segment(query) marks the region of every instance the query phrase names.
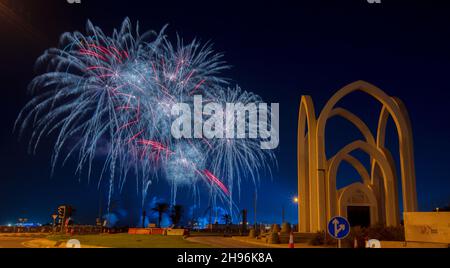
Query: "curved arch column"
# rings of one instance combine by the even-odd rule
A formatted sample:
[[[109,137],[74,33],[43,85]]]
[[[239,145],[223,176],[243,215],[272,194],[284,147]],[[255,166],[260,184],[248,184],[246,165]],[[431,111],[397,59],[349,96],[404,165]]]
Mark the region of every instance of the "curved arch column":
[[[358,173],[361,177],[364,185],[370,185],[370,177],[366,169],[359,160],[352,156],[348,154],[344,154],[340,155],[339,153],[328,161],[329,171],[327,175],[327,184],[326,186],[328,199],[327,200],[327,217],[331,218],[336,215],[338,211],[336,203],[338,199],[337,194],[336,185],[337,177],[337,173],[341,162],[344,161],[350,164]]]
[[[347,155],[353,151],[358,149],[362,150],[373,157],[380,167],[383,175],[384,182],[386,221],[386,225],[391,226],[397,226],[399,222],[398,205],[397,196],[395,192],[396,186],[394,173],[384,152],[371,145],[370,144],[359,140],[351,143],[346,146],[334,156],[330,162],[328,175],[327,178],[327,189],[329,200],[328,204],[330,209],[327,212],[329,217],[330,217],[337,212],[335,205],[337,201],[336,179],[338,167]]]
[[[298,123],[297,144],[298,176],[298,191],[299,195],[298,214],[299,232],[312,232],[316,231],[311,227],[317,225],[317,219],[313,212],[318,210],[317,202],[317,198],[320,194],[317,190],[317,181],[314,173],[315,167],[315,161],[311,160],[316,159],[315,142],[316,117],[313,103],[310,96],[302,96],[300,104]],[[308,134],[306,134],[306,129],[308,130]]]
[[[406,124],[406,130],[403,134],[404,144],[404,149],[400,148],[400,167],[402,186],[402,194],[404,211],[417,211],[417,200],[416,187],[415,168],[414,161],[413,142],[412,129],[408,113],[404,104],[401,100],[395,97],[391,97],[393,101],[398,108]],[[377,139],[376,143],[379,148],[385,148],[386,132],[387,122],[389,118],[390,114],[386,106],[383,106],[380,113],[377,131]],[[372,162],[372,181],[379,177],[379,171],[377,170],[376,163]],[[399,141],[400,139],[400,132],[399,134]]]

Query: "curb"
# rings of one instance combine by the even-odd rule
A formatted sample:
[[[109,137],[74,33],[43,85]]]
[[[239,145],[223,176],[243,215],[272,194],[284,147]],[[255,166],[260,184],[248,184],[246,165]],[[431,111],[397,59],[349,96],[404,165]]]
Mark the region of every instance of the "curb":
[[[255,241],[257,239],[250,239],[246,237],[239,237],[233,236],[232,239],[243,242],[261,246],[276,248],[283,248],[287,249],[289,248],[288,244],[271,244],[263,242],[259,242]],[[295,248],[324,248],[320,246],[314,246],[306,244],[301,244],[297,243],[293,245],[295,245]]]
[[[67,248],[66,245],[66,241],[61,240],[59,241],[55,241],[47,239],[34,239],[36,240],[26,241],[28,242],[23,242],[22,245],[29,248]],[[107,248],[105,247],[96,246],[90,245],[85,245],[81,244],[81,248]]]
[[[31,248],[60,248],[61,244],[63,244],[64,243],[59,243],[59,241],[53,241],[46,239],[37,239],[33,240],[21,243],[26,247]]]

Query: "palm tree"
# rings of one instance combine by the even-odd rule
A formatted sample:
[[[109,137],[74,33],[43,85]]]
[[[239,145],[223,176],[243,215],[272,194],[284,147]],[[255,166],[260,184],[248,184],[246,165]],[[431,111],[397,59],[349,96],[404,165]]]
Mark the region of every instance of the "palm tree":
[[[197,217],[194,217],[189,221],[188,226],[193,229],[198,226],[198,224],[199,222]]]
[[[171,217],[173,225],[176,226],[178,225],[181,219],[183,211],[183,206],[179,205],[174,205],[172,208]]]
[[[158,227],[161,227],[161,223],[163,214],[169,209],[169,205],[166,203],[157,203],[156,205],[152,210],[158,213]]]

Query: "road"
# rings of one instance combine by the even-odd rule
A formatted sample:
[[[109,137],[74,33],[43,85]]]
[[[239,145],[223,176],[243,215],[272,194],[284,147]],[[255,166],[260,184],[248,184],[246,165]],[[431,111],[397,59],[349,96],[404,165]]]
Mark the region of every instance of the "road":
[[[186,240],[217,248],[267,248],[268,246],[263,245],[259,245],[233,239],[231,237],[215,236],[193,236],[195,237],[190,237]],[[23,243],[44,237],[41,235],[0,235],[0,248],[27,248]]]
[[[195,237],[190,237],[186,240],[190,241],[207,245],[218,248],[267,248],[268,246],[252,244],[241,241],[236,240],[231,238],[232,237],[212,236],[193,236]]]
[[[30,241],[36,238],[28,237],[16,237],[0,236],[0,248],[27,248],[22,243]]]

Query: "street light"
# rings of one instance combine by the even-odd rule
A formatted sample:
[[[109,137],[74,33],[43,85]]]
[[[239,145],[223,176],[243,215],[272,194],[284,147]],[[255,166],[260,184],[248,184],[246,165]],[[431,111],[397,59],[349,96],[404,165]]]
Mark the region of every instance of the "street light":
[[[324,245],[326,245],[327,239],[327,225],[326,227],[327,221],[327,194],[325,194],[325,203],[324,201],[325,209],[325,221],[324,238]],[[327,173],[326,175],[327,170],[325,169],[317,169],[317,171],[325,172],[324,173],[324,185],[326,188],[326,183],[327,183],[326,179]]]
[[[296,196],[294,196],[293,199],[293,203],[297,204],[298,206],[299,202],[299,198]],[[300,223],[298,221],[297,227],[297,231],[301,230],[299,228]],[[298,209],[297,212],[298,214]]]
[[[53,223],[53,227],[52,225],[53,229],[52,227],[53,234],[55,232],[56,218],[57,220],[58,214],[52,214],[51,217],[52,215]]]

